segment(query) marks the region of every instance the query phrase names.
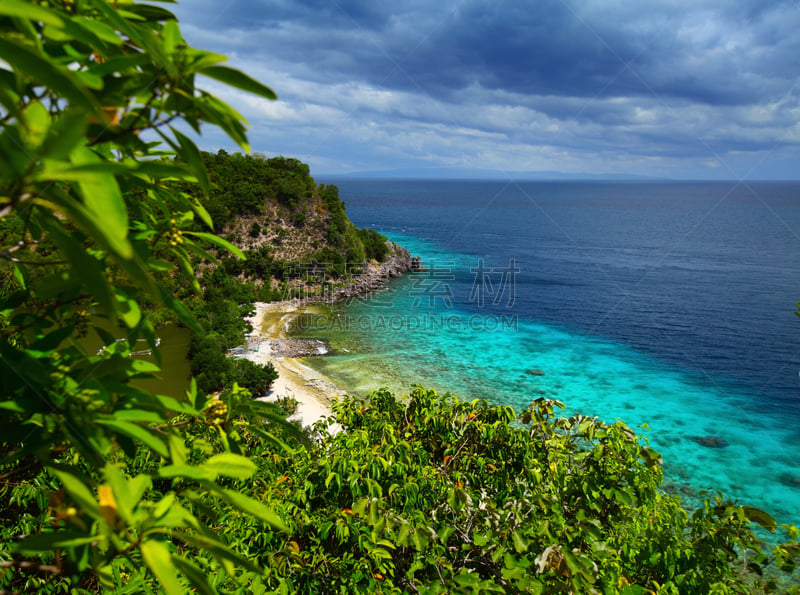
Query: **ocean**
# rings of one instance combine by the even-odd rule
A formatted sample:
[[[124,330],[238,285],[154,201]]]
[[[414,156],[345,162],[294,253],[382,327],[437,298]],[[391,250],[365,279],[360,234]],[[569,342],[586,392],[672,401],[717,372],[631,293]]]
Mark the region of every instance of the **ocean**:
[[[794,314],[800,295],[800,183],[408,181],[334,179],[351,220],[358,226],[376,229],[422,258],[425,271],[404,276],[373,296],[332,307],[324,316],[304,319],[301,334],[327,340],[333,351],[308,362],[358,395],[384,386],[404,395],[417,383],[467,399],[482,398],[522,410],[539,395],[563,401],[567,415],[578,413],[627,422],[664,456],[665,486],[693,506],[709,489],[770,512],[781,523],[800,523],[800,319]]]

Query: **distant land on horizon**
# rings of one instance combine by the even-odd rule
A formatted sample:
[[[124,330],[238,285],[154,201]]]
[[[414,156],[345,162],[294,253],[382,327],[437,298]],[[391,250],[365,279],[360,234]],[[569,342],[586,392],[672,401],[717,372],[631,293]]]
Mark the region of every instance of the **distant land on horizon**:
[[[403,168],[384,170],[360,171],[341,173],[329,173],[317,174],[316,177],[323,178],[396,179],[431,179],[454,180],[518,180],[522,181],[553,180],[604,180],[641,181],[672,181],[667,178],[626,174],[599,174],[573,173],[553,171],[508,171],[472,168],[446,168],[433,167],[429,168]]]
[[[378,179],[407,180],[482,180],[492,181],[496,180],[517,181],[613,181],[668,182],[767,182],[771,181],[786,182],[798,182],[798,179],[748,179],[742,180],[719,178],[676,178],[614,173],[599,174],[591,173],[575,173],[555,171],[506,171],[485,169],[447,168],[430,167],[432,168],[402,168],[383,170],[359,171],[343,173],[323,173],[313,175],[318,179]]]

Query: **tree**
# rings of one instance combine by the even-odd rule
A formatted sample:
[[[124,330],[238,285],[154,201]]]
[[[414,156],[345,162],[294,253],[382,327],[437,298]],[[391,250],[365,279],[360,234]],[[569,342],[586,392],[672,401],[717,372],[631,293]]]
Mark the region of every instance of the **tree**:
[[[287,544],[274,544],[252,552],[299,592],[516,593],[662,593],[675,594],[799,592],[794,572],[800,551],[796,528],[787,527],[791,540],[770,553],[751,528],[751,521],[775,532],[776,522],[764,512],[714,496],[693,513],[684,510],[679,497],[663,494],[661,457],[621,421],[611,424],[587,416],[559,417],[560,402],[538,398],[518,417],[512,409],[477,400],[467,402],[418,386],[403,400],[382,389],[365,399],[345,398],[334,405],[335,418],[318,423],[319,441],[288,460],[260,458],[258,491],[291,516],[291,535]],[[343,429],[333,435],[327,431],[334,422]],[[788,572],[782,584],[778,579],[781,570]]]
[[[191,586],[203,592],[214,590],[189,553],[203,548],[218,571],[236,576],[236,567],[259,571],[230,548],[224,536],[209,525],[196,506],[210,495],[270,530],[284,530],[283,520],[261,504],[225,484],[224,478],[248,478],[255,466],[236,451],[236,436],[228,436],[218,423],[221,403],[191,390],[185,403],[130,387],[129,380],[158,371],[154,366],[127,356],[140,337],[156,348],[156,333],[144,308],[166,308],[199,334],[203,329],[170,290],[177,275],[186,286],[199,289],[191,258],[210,258],[206,245],[242,254],[223,239],[195,227],[196,220],[211,228],[212,221],[197,196],[209,191],[209,181],[196,145],[177,126],[182,123],[199,133],[202,126],[215,125],[248,151],[244,123],[234,110],[196,84],[200,75],[270,100],[276,97],[271,89],[222,63],[226,57],[190,47],[183,39],[173,14],[159,6],[135,2],[3,0],[0,4],[0,275],[4,281],[0,304],[0,416],[3,509],[18,511],[24,539],[10,546],[11,534],[4,533],[2,585],[11,590],[57,590],[69,584],[96,589],[122,584],[120,574],[146,568],[144,580],[174,594]],[[225,445],[215,456],[192,451],[183,427],[187,419],[208,424]],[[225,406],[225,419],[237,417],[236,404],[272,423],[253,429],[269,436],[283,418],[278,408],[234,398]],[[85,333],[97,333],[108,346],[98,353],[87,353],[77,339]],[[23,496],[33,480],[43,494],[30,500]],[[135,461],[155,461],[155,466],[137,474]],[[193,195],[177,190],[176,182],[196,184]],[[105,330],[110,326],[120,329],[122,340]]]
[[[260,397],[265,395],[271,388],[274,381],[278,378],[278,374],[274,366],[271,362],[264,364],[255,363],[245,359],[236,359],[233,365],[233,377],[235,382],[240,386],[248,390],[253,397]]]

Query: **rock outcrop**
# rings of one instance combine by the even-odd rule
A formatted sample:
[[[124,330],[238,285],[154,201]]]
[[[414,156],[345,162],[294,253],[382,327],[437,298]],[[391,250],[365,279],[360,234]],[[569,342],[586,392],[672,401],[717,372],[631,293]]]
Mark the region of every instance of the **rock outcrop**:
[[[395,278],[415,269],[414,264],[419,260],[412,257],[407,249],[387,240],[386,244],[389,249],[389,256],[381,263],[366,263],[361,273],[348,279],[345,286],[337,288],[318,299],[312,299],[311,301],[337,302],[362,296],[381,288],[391,278]]]
[[[703,446],[710,448],[724,448],[728,446],[728,442],[723,438],[719,436],[690,436],[689,438],[695,442]]]

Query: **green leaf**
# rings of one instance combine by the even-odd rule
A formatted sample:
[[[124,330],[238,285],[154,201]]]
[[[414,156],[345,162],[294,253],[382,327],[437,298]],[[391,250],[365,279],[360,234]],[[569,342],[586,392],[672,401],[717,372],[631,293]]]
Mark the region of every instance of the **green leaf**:
[[[72,153],[72,163],[77,166],[90,165],[100,168],[90,180],[79,182],[79,186],[84,199],[84,203],[89,211],[95,218],[106,239],[121,257],[126,259],[133,256],[133,249],[127,239],[128,227],[128,216],[127,209],[114,173],[119,172],[119,164],[103,162],[98,155],[86,147],[77,147]]]
[[[258,501],[233,490],[220,488],[213,491],[218,494],[235,507],[242,511],[250,514],[277,530],[288,533],[289,529],[278,515]]]
[[[104,62],[92,64],[87,70],[99,76],[113,75],[118,73],[133,74],[137,73],[139,68],[143,69],[151,63],[147,55],[142,53],[137,53],[118,57],[113,57]]]
[[[24,127],[22,131],[22,139],[31,150],[37,150],[46,138],[51,122],[50,116],[46,107],[40,101],[33,101],[23,110],[23,117]]]
[[[175,128],[169,127],[180,145],[176,148],[174,144],[168,137],[162,135],[175,149],[192,170],[196,176],[204,194],[208,194],[210,190],[210,181],[201,155],[195,143]]]
[[[575,554],[567,549],[563,547],[562,553],[566,562],[567,566],[572,574],[578,574],[582,572],[583,568]]]
[[[127,12],[132,13],[145,20],[150,21],[168,21],[165,25],[165,27],[176,18],[174,14],[161,7],[144,4],[135,4],[131,3],[126,5]]]
[[[163,542],[154,540],[146,540],[141,543],[141,552],[145,563],[154,574],[165,591],[170,595],[182,595],[186,590],[179,580],[172,563],[172,557],[168,548]]]
[[[100,110],[101,106],[75,75],[66,69],[62,69],[35,53],[27,46],[15,43],[5,38],[0,37],[0,57],[15,68],[19,73],[31,78],[61,94],[70,101],[73,107],[80,107],[92,111]]]
[[[128,328],[133,329],[141,320],[142,314],[137,301],[117,291],[115,294],[117,305],[116,311]]]
[[[16,78],[13,73],[4,69],[0,69],[0,103],[7,111],[9,115],[21,121],[20,103],[21,104],[20,98],[14,89],[17,85]]]
[[[158,519],[158,526],[163,527],[176,529],[177,528],[187,528],[196,529],[200,522],[194,516],[179,503],[175,502],[168,509],[163,516]]]
[[[367,520],[369,524],[373,526],[377,523],[379,519],[378,504],[377,499],[374,498],[370,500],[369,505],[367,511]]]
[[[112,489],[117,506],[118,512],[122,519],[128,523],[132,523],[133,511],[134,507],[138,504],[137,494],[128,489],[128,482],[120,470],[113,464],[109,462],[104,469],[104,474],[106,481]]]
[[[463,587],[477,587],[480,582],[480,577],[474,573],[470,573],[466,570],[462,570],[459,574],[454,577],[456,583]]]
[[[50,202],[47,206],[56,211],[61,211],[64,216],[69,219],[87,235],[96,239],[103,249],[112,254],[119,254],[109,241],[102,226],[102,218],[97,218],[80,203],[65,196],[54,188],[44,188],[44,193]],[[156,296],[156,289],[153,278],[149,275],[140,259],[135,256],[129,259],[118,259],[119,264],[123,267],[131,279],[152,294]],[[129,246],[126,238],[120,238]]]
[[[187,449],[184,440],[170,433],[168,440],[170,454],[170,458],[175,465],[181,465],[185,463],[187,453]]]
[[[73,111],[67,111],[54,120],[51,126],[47,137],[41,147],[40,151],[42,155],[56,159],[65,159],[79,143],[84,143],[88,124],[85,114]]]
[[[195,181],[197,177],[186,166],[153,161],[145,161],[137,164],[137,171],[146,175],[154,179],[162,179],[169,178],[178,180]]]
[[[98,518],[100,517],[99,507],[94,495],[89,488],[89,480],[74,469],[65,466],[57,465],[51,465],[50,468],[64,487],[77,506],[91,516]]]
[[[144,495],[152,486],[152,480],[150,476],[145,474],[140,474],[128,480],[128,494],[127,498],[132,502],[137,503],[142,499]]]
[[[167,478],[180,477],[201,481],[213,481],[217,476],[217,472],[210,470],[204,470],[197,467],[186,464],[174,464],[160,467],[158,473],[159,477]]]
[[[243,252],[236,246],[224,239],[214,234],[203,232],[190,232],[188,231],[183,233],[188,236],[195,236],[207,241],[223,249],[232,253],[243,260],[246,258]]]
[[[98,174],[103,175],[126,173],[131,170],[128,166],[118,163],[100,161],[98,157],[94,162],[76,166],[62,161],[44,160],[42,169],[37,172],[34,177],[37,181],[49,181],[53,180],[82,182],[89,183],[95,181]],[[69,153],[91,151],[85,147],[76,147]]]
[[[199,73],[239,89],[273,100],[277,99],[277,96],[273,90],[245,74],[235,69],[224,66],[215,65],[206,67],[200,70]]]
[[[153,515],[156,519],[160,519],[162,517],[174,507],[175,503],[175,492],[169,492],[157,503],[153,511]]]
[[[28,280],[27,270],[23,265],[16,263],[13,267],[13,274],[15,279],[20,286],[23,290],[27,289],[27,278]]]
[[[213,456],[199,466],[199,469],[212,472],[218,475],[239,479],[248,479],[254,474],[257,468],[255,464],[251,460],[246,457],[232,453],[221,453]]]
[[[219,560],[227,561],[258,574],[263,574],[263,569],[229,549],[226,545],[207,536],[200,536],[188,534],[182,534],[182,539],[188,544],[212,555]]]
[[[429,536],[422,531],[424,530],[417,528],[411,533],[412,543],[414,547],[418,552],[422,552],[427,546],[429,542]]]
[[[175,20],[169,20],[164,25],[162,29],[162,35],[164,39],[164,47],[167,54],[173,55],[179,47],[185,46],[185,43],[181,36],[179,28]]]
[[[46,335],[31,345],[31,350],[42,352],[48,352],[57,348],[65,339],[71,335],[74,330],[74,326],[68,326],[56,330]]]
[[[61,223],[48,214],[41,214],[39,224],[48,232],[50,238],[63,254],[65,258],[69,260],[73,271],[80,271],[80,280],[88,289],[104,311],[112,312],[114,307],[113,300],[108,285],[105,281],[102,268],[99,262],[85,251],[82,245],[64,230]]]
[[[185,575],[200,594],[207,595],[215,595],[217,592],[207,581],[205,573],[196,565],[190,560],[182,556],[172,555],[172,561],[179,571]]]
[[[209,228],[213,229],[214,225],[212,219],[210,215],[204,206],[195,200],[190,200],[190,205],[192,209],[202,220],[207,226]]]
[[[777,528],[777,523],[775,519],[766,512],[757,508],[749,506],[742,506],[742,509],[747,519],[752,522],[756,522],[764,528],[772,533],[775,533]]]
[[[202,411],[199,411],[187,403],[178,400],[172,397],[161,395],[153,395],[155,399],[162,408],[170,412],[177,413],[183,413],[194,416],[202,415]],[[148,364],[150,363],[143,360],[138,360],[144,364]]]
[[[46,25],[61,26],[64,22],[58,14],[43,7],[29,2],[25,2],[18,0],[3,0],[0,4],[0,15],[22,18],[40,22]]]
[[[514,548],[517,553],[525,553],[528,549],[528,545],[521,535],[516,529],[512,533],[512,537]]]
[[[141,359],[132,359],[130,363],[131,364],[130,369],[136,374],[153,374],[161,371],[161,369],[156,363]],[[143,422],[148,420],[139,420]],[[150,421],[156,421],[155,419]]]
[[[164,53],[161,41],[150,29],[131,22],[122,16],[124,14],[129,17],[136,18],[134,14],[113,8],[104,0],[88,0],[114,28],[122,33],[144,50],[153,62],[167,70],[168,74],[173,77],[178,77],[178,72],[173,63]]]
[[[29,536],[20,542],[12,546],[13,550],[22,553],[31,554],[35,554],[43,552],[52,552],[56,550],[90,544],[106,540],[102,535],[86,535],[85,533],[72,530],[67,531],[57,531],[50,533],[42,533]]]
[[[373,548],[369,550],[369,554],[374,557],[382,559],[391,560],[393,555],[385,549],[381,548]]]
[[[197,73],[206,67],[228,61],[228,56],[204,50],[200,50],[196,48],[186,48],[184,51],[186,56],[194,67]]]
[[[76,16],[71,19],[74,24],[87,30],[98,39],[113,45],[118,45],[122,43],[122,39],[111,27],[100,21],[80,16]]]
[[[197,334],[202,335],[206,332],[199,324],[192,313],[177,299],[167,292],[163,287],[159,286],[162,300],[165,306],[174,312],[178,316],[179,320]]]
[[[249,152],[250,148],[247,139],[246,130],[242,123],[243,119],[235,110],[221,100],[211,96],[203,95],[196,103],[196,107],[201,111],[205,119],[223,129],[244,151]]]
[[[95,49],[100,54],[107,53],[105,45],[119,46],[123,40],[110,29],[95,21],[81,17],[75,17],[71,19],[65,20],[58,26],[46,26],[43,31],[43,35],[48,39],[61,43],[69,43],[77,41]]]
[[[139,425],[114,418],[115,419],[97,419],[96,423],[100,424],[132,439],[140,442],[163,457],[168,458],[168,450],[166,445],[163,440],[147,429]]]

